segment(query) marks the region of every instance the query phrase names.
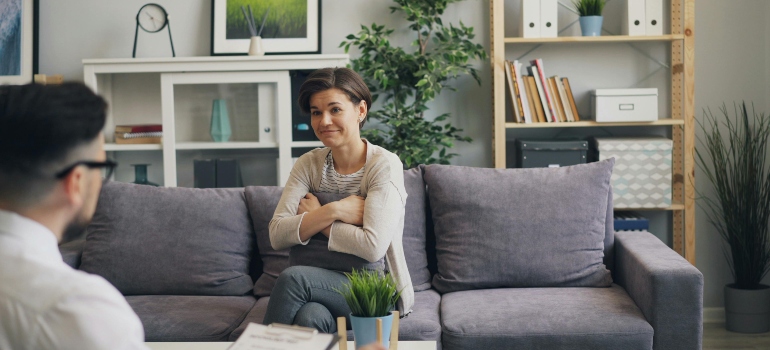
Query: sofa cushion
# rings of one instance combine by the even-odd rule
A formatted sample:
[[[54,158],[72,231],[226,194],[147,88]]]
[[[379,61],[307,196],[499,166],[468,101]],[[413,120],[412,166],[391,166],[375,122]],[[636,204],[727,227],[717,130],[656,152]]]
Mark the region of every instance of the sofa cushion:
[[[647,322],[634,302],[620,286],[613,285],[609,288],[526,288],[465,291],[443,294],[441,302],[442,342],[445,348],[458,349],[652,349],[653,329]]]
[[[262,324],[265,316],[270,297],[261,297],[257,301],[238,327],[232,331],[229,337],[228,341],[236,341],[245,330],[249,323],[253,323]]]
[[[262,263],[262,267],[263,273],[256,281],[254,285],[254,295],[260,297],[269,296],[280,273],[289,266],[289,249],[277,251],[272,248],[269,236],[269,223],[273,216],[283,190],[282,187],[268,186],[249,186],[245,188],[245,196],[248,209],[252,222],[254,232],[256,236],[257,246]]]
[[[440,295],[434,290],[431,289],[415,293],[415,304],[412,312],[407,317],[400,319],[399,336],[400,340],[411,341],[421,340],[436,341],[440,344],[441,338],[441,327],[439,321],[440,317],[439,315]],[[230,335],[229,340],[234,341],[240,336],[250,322],[261,324],[264,318],[269,300],[269,296],[259,299],[239,326]],[[348,336],[352,341],[352,332],[348,332]]]
[[[425,167],[425,179],[435,228],[438,271],[433,280],[433,286],[441,293],[473,289],[509,287],[608,287],[611,283],[611,275],[603,263],[605,231],[610,180],[614,159],[599,162],[559,168],[507,169],[496,169],[438,165],[430,165]]]
[[[232,331],[239,325],[256,302],[255,298],[251,296],[232,297],[228,296],[127,296],[127,301],[139,317],[144,326],[146,342],[197,342],[226,341]]]
[[[426,251],[426,197],[425,184],[423,178],[424,165],[418,165],[420,166],[404,171],[404,181],[407,198],[405,210],[404,228],[402,240],[405,258],[415,292],[430,289],[432,276],[428,268],[428,261]]]
[[[250,252],[254,249],[254,238],[242,189],[211,189],[167,188],[111,182],[103,187],[92,223],[88,226],[86,241],[80,265],[81,270],[102,276],[125,295],[245,295],[251,291],[253,283],[249,273]]]
[[[289,266],[312,266],[334,271],[347,272],[352,272],[353,269],[360,270],[364,269],[369,270],[383,271],[384,267],[384,257],[375,262],[370,262],[356,255],[333,251],[328,248],[329,240],[325,235],[318,233],[309,240],[306,245],[295,245],[290,248],[289,261]],[[326,193],[314,193],[322,206],[345,198],[351,196],[350,194]]]

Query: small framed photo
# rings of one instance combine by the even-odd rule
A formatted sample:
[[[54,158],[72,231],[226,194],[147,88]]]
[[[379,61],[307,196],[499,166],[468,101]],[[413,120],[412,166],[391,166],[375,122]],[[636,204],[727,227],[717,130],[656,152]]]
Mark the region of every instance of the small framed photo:
[[[256,28],[262,39],[266,54],[295,54],[320,53],[320,0],[212,0],[212,22],[211,55],[246,55],[249,49],[251,33],[249,27],[247,17],[250,6]]]
[[[32,82],[37,63],[36,36],[36,25],[38,0],[0,0],[0,84],[24,84]]]

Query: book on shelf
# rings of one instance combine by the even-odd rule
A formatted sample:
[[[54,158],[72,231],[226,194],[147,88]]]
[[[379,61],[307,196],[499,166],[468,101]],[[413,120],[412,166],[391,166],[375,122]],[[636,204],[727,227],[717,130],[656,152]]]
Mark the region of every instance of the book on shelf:
[[[551,118],[553,122],[559,122],[559,118],[555,108],[554,101],[553,103],[554,96],[552,96],[543,66],[544,66],[542,59],[536,59],[529,62],[537,68],[537,72],[536,79],[540,81],[543,86],[543,90],[541,92],[545,97],[545,102],[544,107],[547,106],[550,113]]]
[[[514,117],[513,121],[517,123],[521,122],[520,112],[518,106],[515,89],[512,77],[511,67],[506,60],[504,66],[505,69],[506,79],[510,97],[512,104],[511,104],[513,111]]]
[[[564,77],[566,78],[562,78],[562,82],[564,86],[570,105],[571,110],[573,114],[575,122],[576,121],[580,121],[580,119],[579,114],[577,110],[576,105],[572,91],[569,82],[568,78]]]
[[[546,122],[553,122],[552,114],[547,106],[548,106],[546,99],[545,90],[544,92],[545,87],[540,79],[538,68],[535,66],[530,66],[529,69],[531,75],[535,83],[537,92]]]
[[[538,91],[535,78],[529,75],[524,77],[526,81],[532,96],[533,106],[535,112],[537,116],[537,121],[542,123],[547,122],[546,118]]]
[[[115,132],[115,144],[160,144],[162,141],[162,132]]]
[[[561,103],[560,108],[564,113],[568,122],[573,122],[575,121],[574,117],[573,117],[568,98],[563,84],[561,79],[558,75],[553,77],[556,87],[558,91],[558,95]]]
[[[528,104],[533,124],[534,123],[540,122],[536,108],[534,97],[533,93],[532,88],[529,83],[528,76],[522,76],[522,80],[524,87],[525,92],[526,90]]]
[[[115,128],[115,132],[126,133],[153,132],[162,132],[162,124],[141,124],[139,125],[117,125]]]
[[[513,67],[514,81],[518,89],[520,101],[521,101],[522,111],[525,123],[532,123],[533,120],[529,105],[528,96],[525,88],[524,87],[522,76],[522,70],[523,64],[517,60],[514,60],[512,67]]]
[[[555,80],[552,76],[551,78],[547,78],[549,90],[550,95],[551,93],[553,106],[555,112],[558,117],[559,122],[566,122],[568,121],[565,115],[558,92],[558,88],[556,86]]]

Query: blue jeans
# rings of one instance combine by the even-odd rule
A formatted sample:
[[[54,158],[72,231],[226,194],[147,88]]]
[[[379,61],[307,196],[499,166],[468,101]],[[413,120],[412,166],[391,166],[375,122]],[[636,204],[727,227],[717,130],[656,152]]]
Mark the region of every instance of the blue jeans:
[[[315,267],[303,266],[294,266],[286,269],[279,276],[271,294],[263,324],[267,325],[277,323],[289,325],[293,324],[301,326],[315,328],[324,333],[333,333],[337,332],[336,317],[345,316],[348,320],[347,324],[349,325],[349,315],[351,311],[344,298],[344,297],[335,290],[342,290],[349,281],[347,277],[342,273]]]

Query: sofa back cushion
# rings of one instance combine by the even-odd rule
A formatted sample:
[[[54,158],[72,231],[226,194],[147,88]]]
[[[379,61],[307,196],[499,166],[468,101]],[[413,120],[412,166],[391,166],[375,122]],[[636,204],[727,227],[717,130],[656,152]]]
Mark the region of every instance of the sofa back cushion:
[[[515,287],[607,287],[613,281],[603,262],[608,208],[610,181],[614,158],[605,161],[561,168],[496,169],[435,165],[425,167],[425,178],[435,229],[438,272],[433,279],[433,286],[442,293],[473,289]]]
[[[253,283],[249,273],[250,252],[256,247],[242,189],[208,189],[168,188],[110,182],[103,187],[92,223],[87,227],[87,236],[80,269],[104,277],[125,295],[219,295],[240,296],[251,291]]]
[[[282,194],[283,188],[274,186],[247,186],[245,190],[246,203],[251,217],[254,232],[255,232],[258,250],[262,263],[262,274],[256,281],[254,285],[254,292],[255,296],[262,297],[269,296],[280,273],[289,266],[289,249],[286,249],[278,251],[273,249],[269,237],[269,223],[273,216],[278,203]]]
[[[426,252],[426,217],[427,213],[426,206],[426,192],[425,183],[423,179],[424,169],[424,165],[418,165],[420,166],[404,171],[404,179],[405,189],[407,193],[407,200],[405,210],[404,230],[402,239],[406,263],[408,268],[415,292],[426,290],[431,288],[431,280],[432,276],[428,268],[428,260]]]

